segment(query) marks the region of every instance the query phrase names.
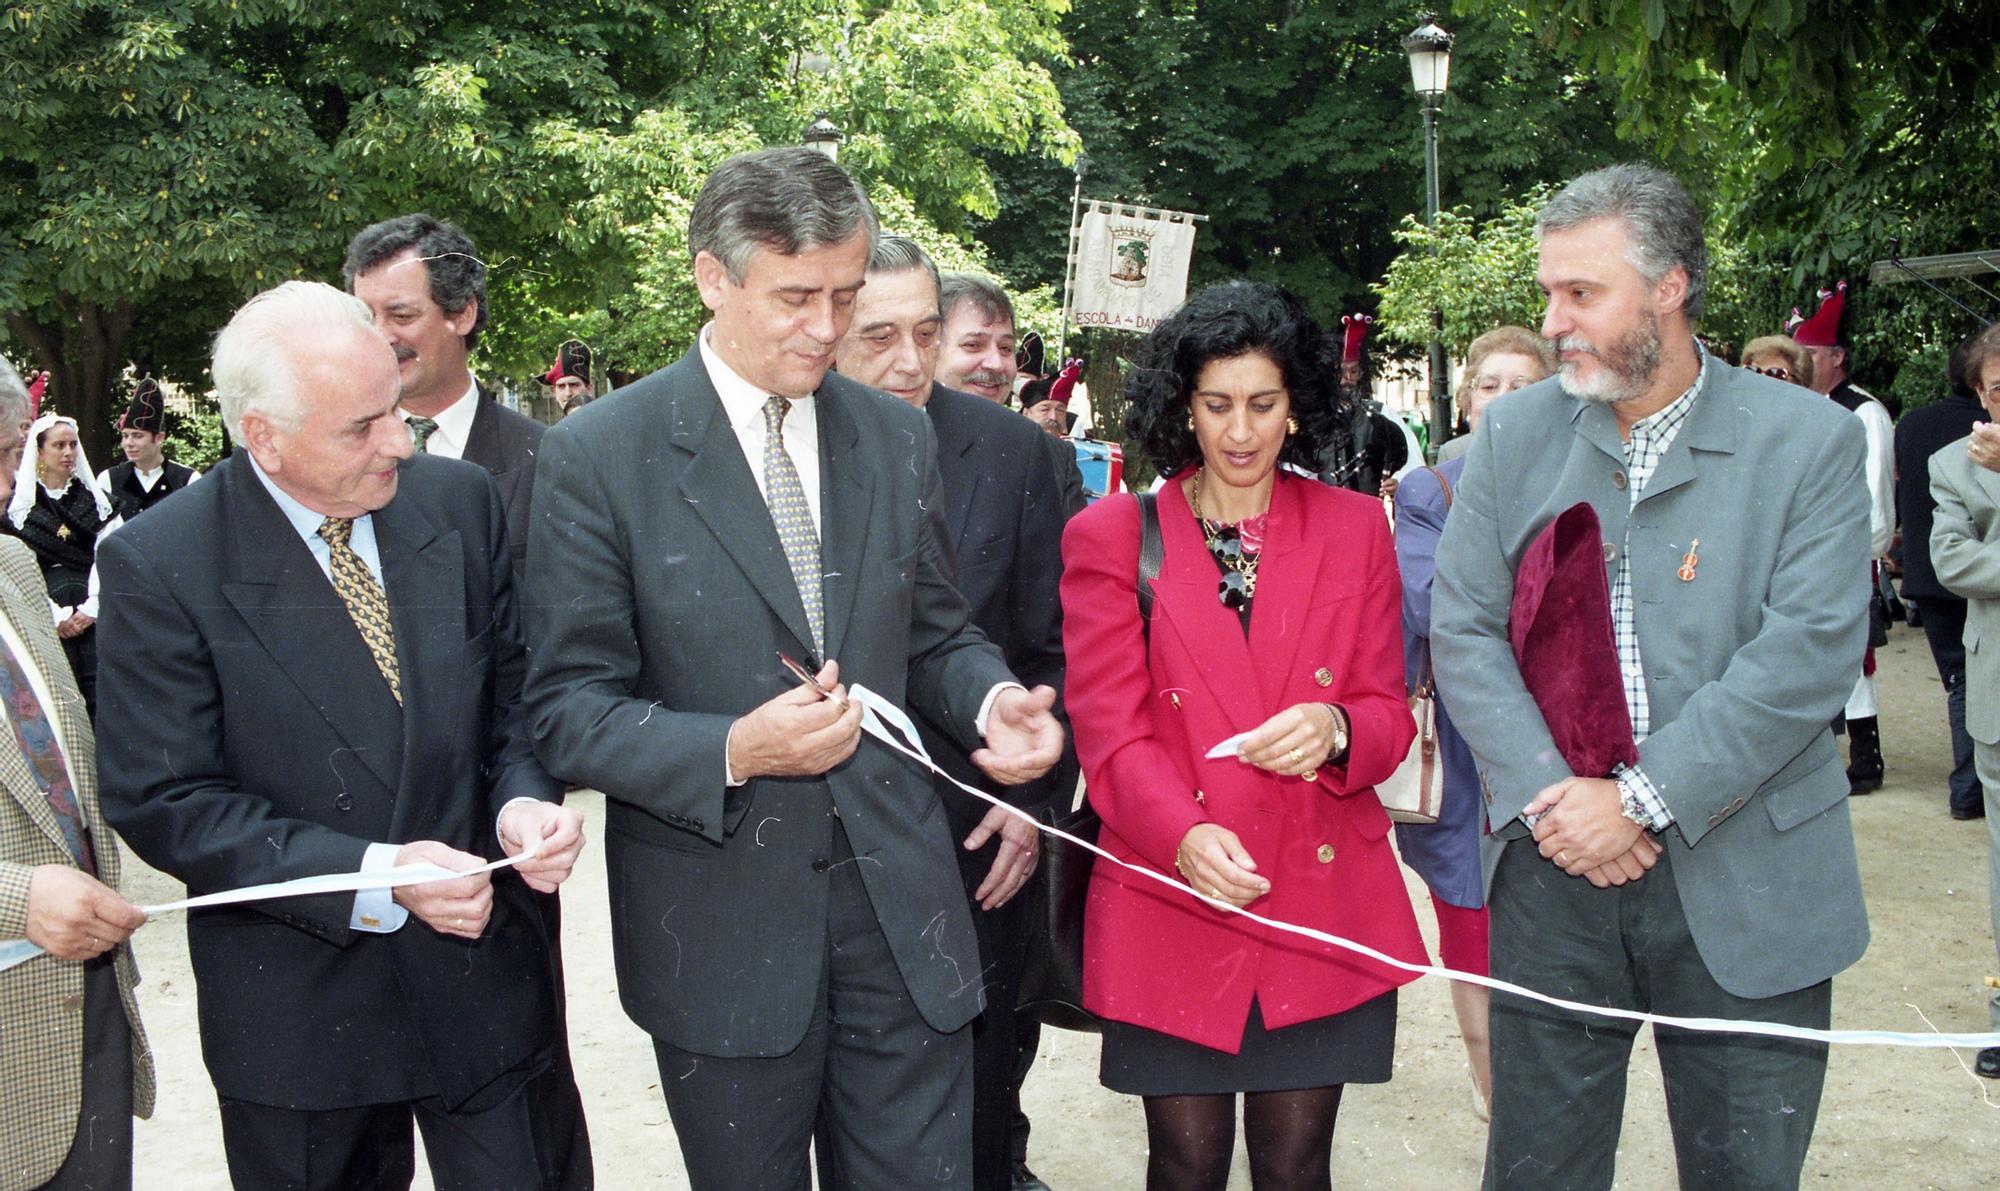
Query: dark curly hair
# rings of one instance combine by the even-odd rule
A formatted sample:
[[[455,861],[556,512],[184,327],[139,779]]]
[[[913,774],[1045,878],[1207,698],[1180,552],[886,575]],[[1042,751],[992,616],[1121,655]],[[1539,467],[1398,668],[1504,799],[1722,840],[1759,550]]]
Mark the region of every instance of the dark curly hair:
[[[1200,290],[1154,329],[1142,346],[1124,385],[1126,431],[1166,477],[1201,461],[1199,445],[1189,423],[1192,390],[1205,364],[1261,351],[1278,366],[1300,431],[1287,437],[1279,460],[1315,472],[1323,452],[1346,434],[1347,399],[1340,393],[1338,343],[1331,345],[1300,301],[1282,288],[1263,282],[1231,281]]]

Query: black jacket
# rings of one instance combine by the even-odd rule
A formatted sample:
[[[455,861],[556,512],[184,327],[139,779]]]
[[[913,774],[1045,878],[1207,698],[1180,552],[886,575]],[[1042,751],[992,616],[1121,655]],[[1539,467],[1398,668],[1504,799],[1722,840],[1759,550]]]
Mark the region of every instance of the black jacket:
[[[98,765],[104,814],[137,854],[198,893],[359,869],[367,845],[429,839],[497,859],[496,814],[514,796],[558,800],[561,791],[536,762],[517,707],[526,660],[518,628],[500,504],[489,477],[462,462],[420,455],[403,463],[396,499],[372,516],[399,655],[400,707],[326,575],[256,475],[246,454],[238,452],[200,482],[99,543],[103,699],[98,712]],[[197,910],[187,924],[205,1061],[220,1096],[291,1109],[322,1110],[439,1095],[451,1109],[507,1092],[543,1060],[554,1019],[550,969],[533,893],[516,877],[495,875],[492,923],[476,943],[440,935],[415,917],[391,935],[351,930],[351,893]]]
[[[1958,599],[1937,580],[1929,553],[1929,540],[1936,503],[1930,494],[1928,460],[1936,451],[1967,436],[1974,425],[1989,420],[1983,407],[1971,394],[1953,393],[1940,401],[1911,410],[1897,424],[1893,443],[1896,460],[1896,508],[1902,527],[1903,596],[1907,599]]]

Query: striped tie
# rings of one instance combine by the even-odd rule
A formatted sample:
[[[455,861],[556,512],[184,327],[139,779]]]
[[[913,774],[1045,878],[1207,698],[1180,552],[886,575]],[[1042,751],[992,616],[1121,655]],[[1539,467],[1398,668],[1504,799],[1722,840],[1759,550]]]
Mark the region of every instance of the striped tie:
[[[317,532],[330,546],[330,572],[335,592],[340,597],[394,697],[401,704],[399,669],[392,625],[384,589],[350,545],[353,520],[328,517]]]
[[[772,395],[763,408],[766,430],[763,466],[767,503],[805,610],[812,634],[815,653],[824,655],[821,568],[818,536],[799,474],[783,442],[782,425],[791,404],[787,398]]]

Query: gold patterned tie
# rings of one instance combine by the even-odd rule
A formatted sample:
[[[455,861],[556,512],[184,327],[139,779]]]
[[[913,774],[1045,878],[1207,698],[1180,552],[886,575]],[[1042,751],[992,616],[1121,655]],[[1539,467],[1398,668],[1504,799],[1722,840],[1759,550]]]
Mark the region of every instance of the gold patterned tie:
[[[791,405],[789,399],[773,395],[764,406],[766,437],[763,462],[766,500],[806,613],[816,654],[824,653],[821,567],[819,538],[799,475],[782,439],[782,425]]]
[[[327,517],[317,534],[329,544],[331,578],[336,594],[340,597],[397,702],[401,703],[399,670],[392,625],[384,589],[350,545],[353,520]]]

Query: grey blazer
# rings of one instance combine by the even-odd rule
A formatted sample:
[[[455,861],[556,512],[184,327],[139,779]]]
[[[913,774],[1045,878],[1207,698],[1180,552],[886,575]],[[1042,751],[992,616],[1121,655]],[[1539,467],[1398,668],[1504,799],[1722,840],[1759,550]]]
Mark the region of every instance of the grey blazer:
[[[1581,500],[1593,505],[1604,529],[1607,579],[1615,579],[1617,551],[1629,549],[1652,727],[1640,748],[1642,769],[1659,789],[1677,824],[1663,836],[1694,943],[1716,980],[1735,996],[1766,997],[1812,985],[1847,967],[1865,951],[1868,933],[1847,807],[1847,782],[1828,726],[1848,696],[1865,647],[1869,533],[1862,425],[1851,413],[1807,391],[1711,360],[1693,409],[1635,506],[1630,506],[1621,437],[1610,408],[1571,397],[1552,379],[1499,398],[1473,441],[1437,557],[1433,621],[1434,672],[1478,761],[1497,852],[1529,833],[1518,815],[1542,788],[1571,776],[1519,674],[1507,637],[1515,567],[1532,538],[1557,514]],[[1691,547],[1698,555],[1692,581],[1676,574]]]
[[[1930,558],[1939,582],[1950,592],[1968,601],[1963,639],[1965,650],[1965,724],[1974,740],[1988,744],[2000,743],[2000,554],[1992,546],[2000,537],[2000,475],[1974,464],[1966,454],[1969,438],[1960,438],[1929,456],[1930,492],[1937,503],[1929,541]]]

